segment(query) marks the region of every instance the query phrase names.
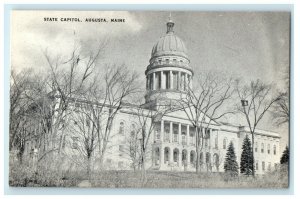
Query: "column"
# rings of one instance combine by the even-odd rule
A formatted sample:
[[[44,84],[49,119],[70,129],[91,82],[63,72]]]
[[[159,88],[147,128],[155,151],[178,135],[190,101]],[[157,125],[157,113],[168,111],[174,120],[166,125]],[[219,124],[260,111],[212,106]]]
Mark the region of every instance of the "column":
[[[190,168],[189,167],[189,165],[190,161],[189,163],[190,157],[190,153],[187,149],[186,152],[187,150],[186,159],[186,169]]]
[[[149,84],[149,76],[147,74],[146,81],[146,88],[148,91],[150,87]]]
[[[160,164],[160,165],[164,164],[164,149],[161,145],[160,150],[160,162],[159,160]]]
[[[209,135],[208,145],[209,149],[214,148],[210,146],[213,146],[211,145],[212,143],[211,144],[212,130],[210,129],[208,129]],[[235,145],[235,147],[236,147],[236,146]]]
[[[174,72],[170,71],[170,89],[173,89],[173,73]]]
[[[169,147],[170,149],[170,151],[169,156],[170,154],[169,159],[170,165],[173,165],[174,160],[173,157],[173,148]]]
[[[163,71],[161,71],[161,89],[165,89],[166,87],[166,81],[165,77],[163,73]]]
[[[156,76],[154,71],[152,74],[153,74],[153,80],[152,84],[153,86],[153,90],[156,90],[156,78],[155,80]]]
[[[164,120],[161,120],[161,127],[160,140],[164,140],[163,139],[162,137],[164,136]]]
[[[187,130],[186,135],[187,133],[186,139],[187,147],[189,144],[189,125],[186,126]]]
[[[185,73],[185,78],[184,85],[185,89],[183,89],[187,91],[188,89],[188,75],[189,74]]]
[[[170,142],[173,142],[173,124],[170,120],[170,132],[169,137],[170,135],[169,139],[170,137]]]
[[[178,83],[177,81],[178,86],[178,90],[181,90],[182,86],[181,88],[181,73],[179,70],[178,75],[178,81],[177,79]]]
[[[182,138],[181,135],[182,137],[181,132],[181,123],[179,123],[178,128],[178,142],[181,146],[182,142]]]
[[[178,150],[178,160],[177,164],[178,162],[178,167],[181,168],[182,166],[182,151],[179,147]]]

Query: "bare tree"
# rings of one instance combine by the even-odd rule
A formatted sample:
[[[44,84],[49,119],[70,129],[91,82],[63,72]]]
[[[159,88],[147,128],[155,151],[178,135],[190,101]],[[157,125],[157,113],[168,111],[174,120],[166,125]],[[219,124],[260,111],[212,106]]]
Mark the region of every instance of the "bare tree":
[[[31,125],[27,111],[30,107],[30,102],[26,96],[30,89],[31,85],[31,78],[33,75],[33,71],[30,69],[25,69],[17,73],[12,69],[11,75],[10,96],[10,116],[9,131],[10,129],[9,138],[9,152],[14,148],[14,149],[18,150],[18,157],[21,164],[26,145],[25,144],[30,138],[32,132],[28,129]]]
[[[131,128],[129,133],[128,134],[127,132],[128,136],[126,136],[125,145],[124,151],[128,158],[131,163],[131,166],[133,169],[135,171],[141,168],[141,145],[142,147],[141,140],[141,133],[142,133],[141,129],[137,129],[137,127],[135,126]]]
[[[144,186],[147,181],[146,164],[149,153],[151,153],[149,149],[150,144],[152,144],[150,139],[153,138],[155,130],[158,124],[166,114],[172,110],[170,105],[169,103],[165,103],[159,104],[154,107],[147,107],[143,104],[141,99],[136,99],[138,105],[132,107],[131,109],[133,113],[133,115],[137,117],[137,129],[139,130],[137,140],[134,140],[141,146],[134,149],[139,150],[140,150],[140,154],[139,156],[140,160],[139,161],[141,172],[142,172],[141,179],[142,186]],[[138,151],[135,151],[135,153],[139,153]]]
[[[113,136],[111,132],[114,119],[116,115],[124,106],[124,100],[132,94],[138,89],[137,84],[137,74],[129,71],[124,65],[117,66],[113,65],[105,67],[104,73],[96,73],[83,92],[71,98],[69,102],[73,105],[68,107],[71,109],[71,113],[65,118],[67,122],[70,136],[78,136],[79,144],[77,150],[84,158],[87,164],[87,173],[90,178],[92,165],[92,159],[99,159],[99,165],[102,169],[105,154],[108,147],[108,144]],[[99,78],[103,78],[106,83],[99,82]]]
[[[227,79],[215,73],[211,72],[206,72],[198,75],[196,80],[194,84],[194,88],[192,88],[190,82],[182,83],[182,87],[184,87],[185,91],[181,96],[179,103],[181,110],[183,110],[195,129],[196,137],[196,172],[199,173],[201,169],[200,155],[203,148],[204,139],[209,139],[209,133],[207,129],[212,123],[228,114],[234,113],[230,110],[225,108],[226,103],[228,103],[231,98],[234,91],[232,84],[232,79]]]
[[[240,101],[236,105],[238,111],[243,115],[247,122],[251,135],[252,146],[252,150],[253,168],[255,163],[254,154],[254,150],[253,150],[255,138],[255,131],[259,123],[267,112],[268,112],[272,105],[282,98],[279,96],[272,96],[272,85],[265,84],[259,80],[251,81],[250,85],[242,85],[238,79],[236,82],[236,90]],[[253,177],[255,177],[255,169],[252,170]]]
[[[289,105],[289,93],[287,92],[280,92],[279,94],[281,97],[274,103],[273,110],[273,118],[276,124],[276,125],[280,126],[284,124],[289,123],[289,116],[290,112]]]
[[[10,113],[11,117],[10,130],[10,148],[14,146],[14,142],[19,142],[21,151],[24,150],[24,143],[28,140],[35,142],[35,146],[38,150],[38,162],[42,162],[46,157],[56,151],[60,154],[63,138],[65,133],[67,116],[73,112],[69,107],[76,98],[76,96],[85,92],[86,83],[89,81],[97,61],[104,49],[105,44],[101,43],[98,48],[97,51],[86,56],[78,48],[74,48],[69,57],[62,57],[64,56],[55,57],[46,51],[43,53],[48,65],[45,70],[37,74],[30,71],[22,71],[18,76],[12,73],[11,84],[11,109]]]
[[[101,117],[97,108],[96,108],[94,103],[90,102],[82,102],[75,105],[76,109],[71,115],[68,123],[69,128],[72,133],[73,139],[78,139],[73,141],[77,146],[72,147],[78,150],[80,155],[82,155],[86,163],[87,173],[88,179],[92,178],[91,177],[92,157],[93,159],[94,152],[98,144],[98,141],[97,137],[101,128],[99,124]]]
[[[289,123],[289,115],[290,113],[289,102],[290,97],[289,99],[290,91],[289,93],[290,84],[289,86],[290,81],[289,76],[289,70],[286,70],[283,74],[283,78],[284,86],[285,88],[280,91],[278,91],[280,98],[274,103],[272,111],[273,113],[273,117],[274,121],[277,126],[280,126],[284,124]]]
[[[105,154],[107,149],[108,143],[112,135],[111,132],[114,119],[118,112],[123,108],[126,103],[126,101],[130,96],[138,91],[139,87],[137,74],[135,72],[131,72],[123,65],[119,66],[114,65],[108,66],[105,70],[104,76],[103,91],[103,95],[97,96],[101,98],[101,105],[102,103],[101,111],[105,107],[107,111],[102,128],[98,135],[99,148],[99,152],[100,166],[102,167]]]

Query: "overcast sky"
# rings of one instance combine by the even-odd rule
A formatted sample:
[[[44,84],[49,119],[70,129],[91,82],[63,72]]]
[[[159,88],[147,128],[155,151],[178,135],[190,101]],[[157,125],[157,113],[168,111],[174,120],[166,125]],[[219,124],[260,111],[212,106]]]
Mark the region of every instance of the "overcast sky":
[[[46,49],[54,55],[66,54],[73,49],[75,41],[81,45],[83,51],[87,52],[95,49],[97,43],[105,39],[110,40],[100,64],[111,63],[124,64],[143,75],[149,61],[152,48],[159,38],[165,34],[169,12],[99,12],[93,11],[89,12],[53,11],[13,11],[11,29],[11,60],[13,68],[19,70],[28,67],[33,67],[41,70],[47,65],[41,53]],[[273,82],[282,88],[282,74],[289,66],[290,14],[282,12],[172,12],[172,19],[175,23],[174,31],[184,42],[188,50],[188,55],[191,61],[190,65],[196,70],[219,70],[250,80],[259,78],[266,82]],[[112,17],[125,19],[125,23],[84,23],[85,18],[105,18],[109,21]],[[285,144],[287,139],[287,127],[282,127],[278,129],[272,125],[270,121],[266,120],[263,125],[270,129],[281,132]],[[59,18],[79,18],[84,22],[61,22]],[[57,17],[59,22],[45,22],[44,17]]]

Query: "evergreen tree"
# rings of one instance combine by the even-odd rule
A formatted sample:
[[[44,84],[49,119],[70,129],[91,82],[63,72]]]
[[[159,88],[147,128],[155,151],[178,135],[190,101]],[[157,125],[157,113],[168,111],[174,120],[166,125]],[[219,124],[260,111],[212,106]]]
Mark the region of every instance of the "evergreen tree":
[[[240,173],[242,173],[249,176],[250,175],[252,175],[253,169],[253,163],[252,152],[252,148],[250,140],[247,134],[243,142],[241,158],[240,167]]]
[[[282,164],[288,164],[289,162],[289,149],[287,145],[281,157],[280,162]]]
[[[225,161],[224,166],[225,173],[229,174],[231,177],[235,177],[238,176],[238,164],[236,160],[236,156],[233,144],[231,141],[227,150],[226,157]]]

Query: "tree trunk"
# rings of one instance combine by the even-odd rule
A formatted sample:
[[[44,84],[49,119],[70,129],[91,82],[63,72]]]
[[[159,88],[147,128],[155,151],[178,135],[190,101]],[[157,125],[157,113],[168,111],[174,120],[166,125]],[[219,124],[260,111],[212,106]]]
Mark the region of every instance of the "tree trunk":
[[[91,155],[90,153],[87,157],[87,172],[88,180],[91,181]]]
[[[143,187],[145,186],[147,177],[146,176],[145,161],[145,152],[143,149],[141,156],[141,170],[142,174],[141,179],[142,187]]]
[[[196,155],[196,172],[197,174],[200,173],[200,153],[197,152]]]

